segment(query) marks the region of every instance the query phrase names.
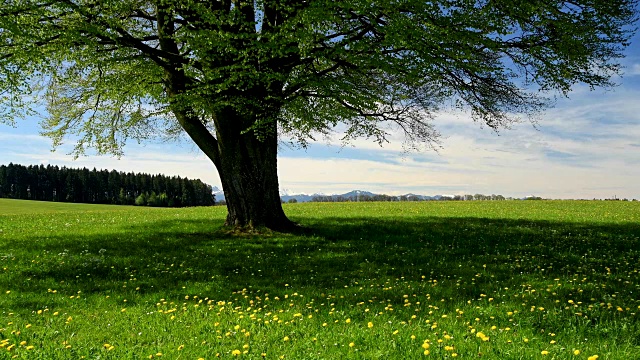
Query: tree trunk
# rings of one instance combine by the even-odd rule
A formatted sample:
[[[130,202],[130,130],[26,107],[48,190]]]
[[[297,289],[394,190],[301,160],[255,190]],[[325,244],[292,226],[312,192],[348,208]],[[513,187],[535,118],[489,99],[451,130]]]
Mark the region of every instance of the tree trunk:
[[[173,111],[182,127],[200,149],[211,159],[219,173],[225,195],[228,211],[226,225],[238,228],[252,229],[267,228],[278,231],[291,231],[296,229],[297,225],[289,220],[284,213],[280,199],[277,169],[277,126],[275,121],[266,121],[261,127],[258,135],[255,130],[248,130],[258,120],[255,116],[241,114],[230,106],[214,114],[214,121],[217,136],[213,136],[200,119],[178,105],[174,105]],[[170,88],[169,95],[180,92]]]
[[[265,227],[277,231],[291,231],[297,226],[287,218],[283,211],[279,191],[277,168],[277,137],[275,123],[258,138],[254,130],[242,133],[243,124],[247,124],[247,119],[228,119],[224,122],[228,123],[232,120],[235,126],[227,126],[217,130],[218,150],[219,158],[215,163],[221,179],[228,210],[226,225],[231,227],[253,229]]]

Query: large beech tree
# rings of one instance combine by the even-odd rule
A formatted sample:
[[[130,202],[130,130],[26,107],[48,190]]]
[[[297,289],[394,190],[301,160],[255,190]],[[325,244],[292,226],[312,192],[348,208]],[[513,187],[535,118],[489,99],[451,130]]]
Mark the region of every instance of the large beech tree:
[[[227,225],[285,230],[293,226],[282,210],[278,189],[277,166],[278,140],[283,135],[304,145],[314,136],[340,128],[346,140],[361,136],[384,142],[391,125],[405,133],[407,141],[430,144],[438,137],[429,120],[442,103],[466,108],[476,120],[496,129],[509,124],[517,114],[528,114],[543,108],[547,94],[566,94],[576,82],[594,87],[611,86],[611,77],[621,71],[618,61],[634,29],[636,0],[353,0],[5,0],[0,6],[0,96],[2,121],[11,123],[15,117],[27,115],[35,104],[46,104],[44,131],[57,145],[70,136],[76,141],[77,155],[92,147],[99,153],[120,155],[126,141],[186,134],[212,160],[220,175],[228,207]]]

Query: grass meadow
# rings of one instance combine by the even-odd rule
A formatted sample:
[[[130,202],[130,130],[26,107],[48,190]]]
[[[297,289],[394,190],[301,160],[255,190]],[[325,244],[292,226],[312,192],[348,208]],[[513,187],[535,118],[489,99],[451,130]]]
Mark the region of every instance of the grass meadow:
[[[302,234],[237,235],[223,230],[224,207],[170,209],[62,204],[0,200],[0,359],[213,359],[217,358],[278,359],[640,359],[640,203],[560,201],[286,204],[284,212],[310,230]]]

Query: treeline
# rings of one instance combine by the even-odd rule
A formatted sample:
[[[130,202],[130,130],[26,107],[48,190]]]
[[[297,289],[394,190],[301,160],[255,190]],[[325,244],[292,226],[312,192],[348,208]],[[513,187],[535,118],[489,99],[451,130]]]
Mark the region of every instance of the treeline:
[[[505,200],[515,200],[512,198],[506,198],[501,195],[485,195],[481,194],[469,195],[441,196],[427,197],[429,196],[411,195],[394,196],[386,195],[372,195],[360,194],[362,195],[344,197],[340,195],[320,196],[314,196],[311,200],[311,202],[375,202],[386,201],[390,202],[405,201],[461,201],[484,200],[492,200],[496,201]],[[536,200],[542,198],[535,198]]]
[[[0,198],[26,199],[33,200],[84,203],[130,205],[168,207],[201,206],[215,205],[215,200],[212,187],[199,180],[194,180],[178,177],[169,177],[162,175],[154,175],[103,170],[76,169],[47,165],[33,166],[25,166],[10,163],[8,166],[0,165]]]

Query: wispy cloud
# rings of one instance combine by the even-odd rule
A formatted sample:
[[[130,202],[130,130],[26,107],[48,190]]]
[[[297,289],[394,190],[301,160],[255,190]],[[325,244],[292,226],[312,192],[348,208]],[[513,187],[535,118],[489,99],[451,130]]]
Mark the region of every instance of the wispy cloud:
[[[580,87],[568,100],[560,99],[556,107],[543,113],[537,128],[528,123],[515,124],[512,129],[495,132],[472,121],[466,113],[442,113],[433,121],[441,134],[442,150],[420,152],[406,151],[401,133],[390,131],[390,142],[383,147],[370,140],[360,139],[342,148],[338,135],[332,140],[313,141],[307,150],[281,148],[279,160],[280,186],[292,192],[338,193],[358,189],[390,194],[415,193],[434,194],[494,193],[509,196],[535,195],[558,198],[599,198],[612,196],[640,198],[640,142],[640,90],[632,84],[619,87],[613,92],[590,92]],[[18,123],[19,129],[0,129],[0,163],[12,162],[26,164],[52,163],[61,166],[99,168],[183,176],[200,179],[218,187],[220,181],[213,164],[190,143],[173,144],[127,145],[123,159],[101,156],[82,157],[75,161],[66,153],[71,149],[67,146],[51,154],[49,140],[36,135],[38,130],[26,131]]]

